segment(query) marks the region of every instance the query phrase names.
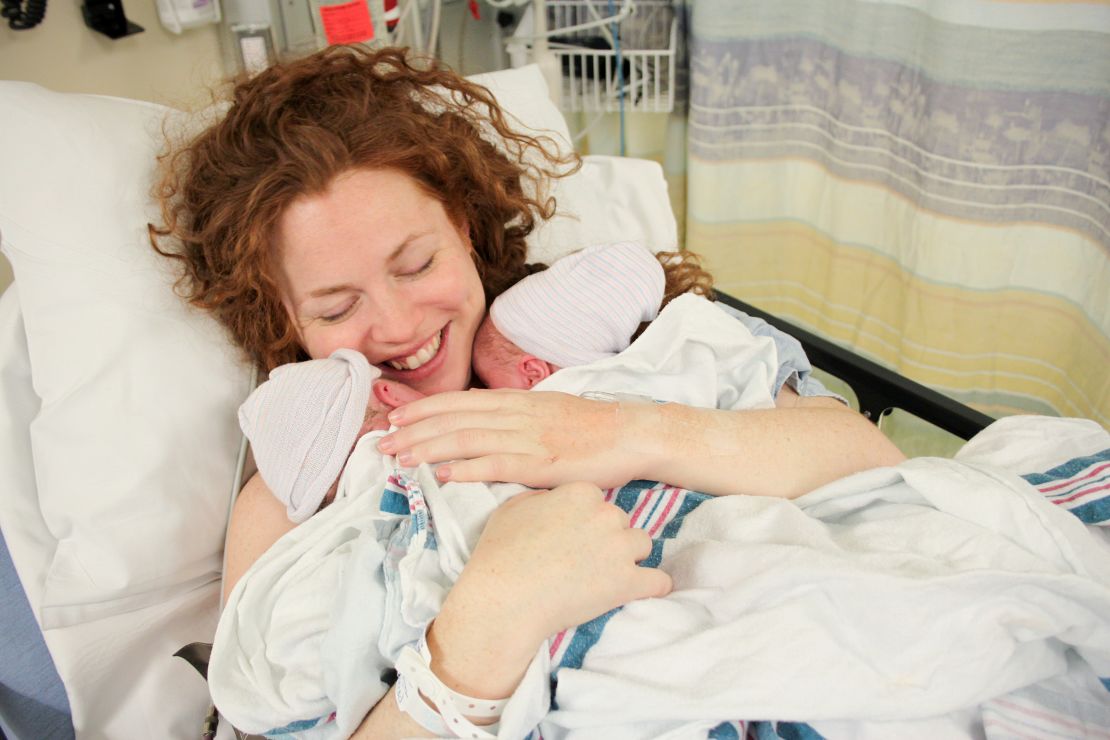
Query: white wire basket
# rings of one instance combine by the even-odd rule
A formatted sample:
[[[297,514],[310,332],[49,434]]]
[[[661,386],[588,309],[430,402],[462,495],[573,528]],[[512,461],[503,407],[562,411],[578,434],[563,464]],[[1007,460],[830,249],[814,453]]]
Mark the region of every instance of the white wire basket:
[[[622,109],[626,112],[670,112],[674,108],[677,25],[672,0],[546,0],[543,5],[546,18],[547,53],[553,57],[561,74],[560,107],[569,112],[615,112]]]

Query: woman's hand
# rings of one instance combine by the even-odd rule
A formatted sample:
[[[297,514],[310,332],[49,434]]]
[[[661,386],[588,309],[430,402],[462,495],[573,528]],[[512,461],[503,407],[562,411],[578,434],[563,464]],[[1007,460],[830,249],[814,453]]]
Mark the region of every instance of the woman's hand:
[[[664,571],[635,565],[651,552],[651,540],[644,530],[629,528],[627,513],[604,501],[600,488],[576,482],[547,491],[522,493],[503,504],[492,514],[471,557],[428,631],[428,644],[436,677],[453,690],[474,697],[499,699],[513,694],[543,640],[567,627],[585,622],[634,599],[664,596],[671,590],[671,579]],[[418,726],[398,708],[392,691],[370,714],[352,738],[408,737],[420,733]]]
[[[622,442],[626,439],[620,404],[588,400],[564,393],[509,390],[475,390],[437,394],[406,405],[391,413],[389,421],[402,428],[378,442],[381,452],[397,455],[403,465],[454,461],[436,470],[441,481],[498,481],[520,483],[539,489],[570,482],[585,480],[606,488],[619,486],[636,477],[643,464]]]
[[[573,483],[547,491],[521,493],[494,511],[457,583],[452,588],[428,638],[437,675],[452,689],[475,696],[498,698],[512,693],[541,641],[561,630],[587,621],[632,600],[666,595],[671,589],[671,576],[660,570],[636,565],[651,553],[652,542],[644,530],[630,528],[628,514],[604,500],[601,490],[591,484]]]

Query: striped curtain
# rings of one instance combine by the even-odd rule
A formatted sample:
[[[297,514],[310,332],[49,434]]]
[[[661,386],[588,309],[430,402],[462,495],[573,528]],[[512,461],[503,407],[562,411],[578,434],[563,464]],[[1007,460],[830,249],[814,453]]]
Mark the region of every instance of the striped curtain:
[[[706,255],[722,289],[802,325],[992,415],[1034,413],[1089,417],[1110,426],[1110,1],[1077,3],[1042,0],[698,0],[691,5],[686,247]]]

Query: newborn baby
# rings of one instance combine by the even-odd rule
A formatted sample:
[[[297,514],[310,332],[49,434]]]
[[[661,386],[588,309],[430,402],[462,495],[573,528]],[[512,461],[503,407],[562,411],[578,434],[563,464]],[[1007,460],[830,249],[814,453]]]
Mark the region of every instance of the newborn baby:
[[[358,439],[370,431],[389,429],[387,414],[394,408],[424,396],[400,382],[381,379],[381,371],[370,364],[360,352],[341,348],[326,359],[287,364],[273,370],[268,380],[259,386],[239,409],[239,423],[250,442],[260,474],[275,496],[285,504],[290,520],[296,523],[305,521],[334,498],[339,477]]]

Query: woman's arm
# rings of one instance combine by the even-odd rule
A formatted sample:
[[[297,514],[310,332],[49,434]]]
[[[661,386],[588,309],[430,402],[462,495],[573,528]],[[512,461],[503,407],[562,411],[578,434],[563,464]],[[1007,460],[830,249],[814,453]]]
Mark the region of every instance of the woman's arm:
[[[470,481],[493,480],[517,482],[540,488],[575,480],[589,480],[603,487],[613,487],[639,477],[715,494],[748,493],[792,498],[852,472],[898,463],[905,457],[873,424],[832,398],[800,397],[787,387],[780,391],[775,409],[734,411],[694,408],[673,404],[605,403],[559,393],[503,390],[444,393],[409,404],[393,414],[391,420],[404,428],[384,438],[379,446],[387,453],[410,456],[407,463],[453,461],[436,471],[443,480]]]
[[[795,498],[831,481],[862,470],[900,463],[905,458],[898,448],[870,422],[835,399],[827,397],[800,397],[787,386],[778,394],[776,409],[733,411],[697,409],[674,404],[656,408],[663,419],[642,409],[625,410],[630,430],[623,444],[642,446],[633,450],[642,461],[643,476],[714,494],[740,493]],[[660,428],[667,430],[664,436],[657,433]]]
[[[560,630],[586,621],[634,599],[665,595],[671,588],[670,576],[660,570],[636,565],[651,552],[651,539],[642,529],[630,529],[626,513],[605,501],[599,488],[579,482],[549,491],[521,493],[498,508],[490,518],[468,562],[431,627],[428,638],[434,673],[451,689],[470,696],[495,699],[511,695],[543,641]],[[226,588],[228,593],[256,560],[294,525],[287,520],[285,510],[257,474],[243,489],[233,508],[228,541]],[[398,708],[392,689],[372,710],[353,737],[389,739],[425,735],[425,731]]]
[[[296,526],[289,520],[285,507],[271,492],[258,473],[250,478],[237,497],[232,510],[226,546],[223,595],[225,600],[245,572],[271,545]]]

